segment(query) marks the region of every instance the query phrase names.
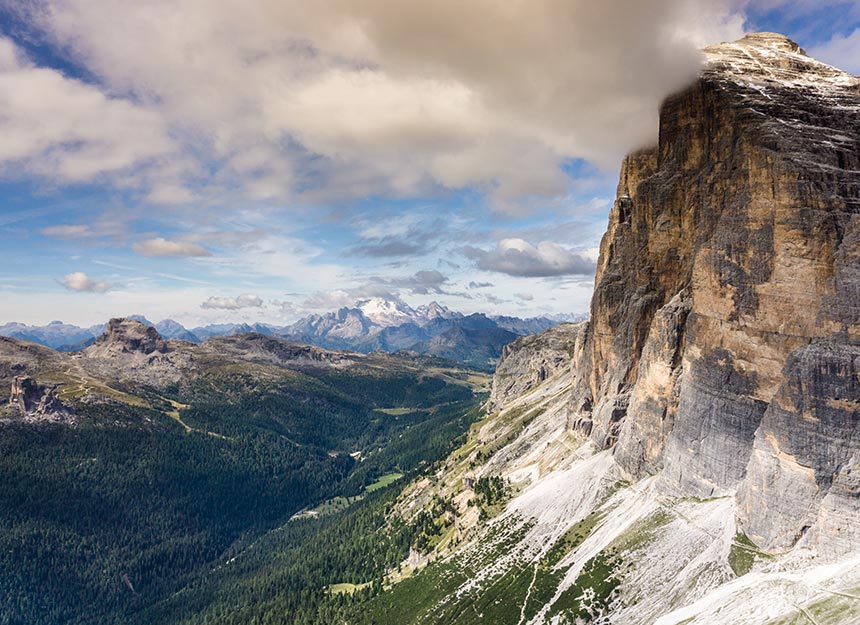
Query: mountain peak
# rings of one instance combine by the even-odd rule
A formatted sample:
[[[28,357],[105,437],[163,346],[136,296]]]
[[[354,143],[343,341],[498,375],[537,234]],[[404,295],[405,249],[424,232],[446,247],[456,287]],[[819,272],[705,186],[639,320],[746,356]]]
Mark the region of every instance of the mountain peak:
[[[361,311],[363,315],[376,324],[383,327],[389,327],[403,324],[412,320],[416,312],[409,306],[403,302],[379,297],[374,297],[362,301],[356,302],[356,308]]]
[[[807,53],[800,47],[798,43],[783,34],[772,32],[756,32],[747,34],[736,42],[738,45],[744,45],[765,46],[792,53],[807,56]]]
[[[726,42],[704,48],[708,66],[704,73],[744,85],[752,85],[759,88],[776,86],[803,90],[812,93],[828,92],[846,87],[855,87],[860,83],[860,79],[846,72],[810,57],[796,42],[781,34],[763,32],[749,34],[734,42]]]
[[[87,353],[100,353],[106,350],[116,352],[149,354],[156,351],[161,352],[167,351],[167,344],[155,328],[132,318],[113,318],[108,322],[104,332],[91,347],[87,348]]]

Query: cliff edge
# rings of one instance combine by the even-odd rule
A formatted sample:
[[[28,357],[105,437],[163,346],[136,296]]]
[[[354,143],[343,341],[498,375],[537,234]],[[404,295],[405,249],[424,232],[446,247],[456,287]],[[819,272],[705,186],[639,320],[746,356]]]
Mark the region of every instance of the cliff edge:
[[[616,198],[601,246],[589,325],[575,370],[572,394],[573,428],[589,436],[597,448],[613,448],[614,458],[632,480],[658,473],[667,492],[704,497],[737,494],[738,514],[745,531],[765,550],[785,550],[803,540],[840,553],[860,545],[860,489],[852,471],[860,461],[860,120],[860,79],[808,57],[798,45],[780,34],[760,33],[705,49],[708,65],[695,85],[667,99],[661,110],[658,146],[629,155],[623,163]]]

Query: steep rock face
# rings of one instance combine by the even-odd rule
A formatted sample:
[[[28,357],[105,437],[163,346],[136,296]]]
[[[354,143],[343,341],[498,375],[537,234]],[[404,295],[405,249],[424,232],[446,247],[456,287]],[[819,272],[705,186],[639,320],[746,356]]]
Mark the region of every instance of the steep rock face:
[[[767,409],[756,437],[747,475],[739,494],[740,510],[750,537],[773,550],[787,549],[814,527],[814,532],[806,540],[815,543],[823,538],[826,545],[837,552],[849,551],[860,543],[860,488],[858,468],[860,461],[860,347],[825,342],[794,350],[785,366],[785,379]]]
[[[578,339],[585,331],[585,323],[578,324],[560,324],[539,334],[520,338],[504,347],[501,359],[496,368],[488,409],[490,413],[504,408],[510,400],[520,397],[570,365]]]
[[[707,49],[708,65],[698,83],[667,100],[661,111],[659,145],[625,158],[607,233],[602,240],[590,320],[575,373],[571,424],[601,448],[614,447],[615,459],[633,479],[658,471],[667,489],[704,497],[741,490],[739,513],[742,521],[765,547],[777,548],[837,534],[857,508],[857,483],[850,470],[857,461],[860,395],[853,352],[860,337],[860,79],[810,59],[791,41],[779,35],[758,34]],[[823,506],[840,507],[844,515],[825,514]]]
[[[42,384],[27,376],[17,376],[12,380],[9,404],[12,408],[16,409],[22,417],[40,420],[50,420],[61,418],[67,412],[63,404],[56,396],[53,387]]]

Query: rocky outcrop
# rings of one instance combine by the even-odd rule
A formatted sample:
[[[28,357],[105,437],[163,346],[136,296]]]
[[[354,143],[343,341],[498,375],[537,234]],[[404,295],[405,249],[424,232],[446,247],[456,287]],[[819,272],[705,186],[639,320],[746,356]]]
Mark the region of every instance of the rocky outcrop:
[[[860,473],[856,473],[860,459],[860,347],[828,342],[806,346],[794,351],[785,366],[785,378],[767,409],[756,435],[747,475],[739,494],[740,509],[749,537],[772,550],[783,550],[792,546],[814,528],[806,542],[822,540],[837,551],[848,551],[860,544]]]
[[[22,418],[33,420],[56,420],[66,415],[68,411],[55,393],[55,387],[38,383],[35,379],[27,376],[15,376],[12,381],[9,402],[9,406],[19,413]]]
[[[245,334],[228,337],[217,337],[209,340],[197,349],[213,356],[284,366],[300,367],[305,366],[328,366],[346,364],[351,364],[357,355],[344,352],[325,350],[314,346],[256,334]]]
[[[613,447],[615,459],[632,479],[659,472],[665,490],[704,497],[739,492],[739,515],[744,527],[766,548],[785,549],[800,540],[823,542],[833,549],[858,538],[849,527],[858,514],[858,489],[853,470],[860,458],[860,400],[856,354],[860,334],[860,79],[810,59],[795,43],[779,35],[762,33],[707,49],[708,66],[694,86],[667,99],[661,110],[659,145],[628,156],[623,163],[617,196],[601,246],[589,324],[574,375],[571,424],[601,448]]]
[[[109,321],[104,332],[86,352],[90,355],[113,353],[131,353],[150,354],[154,352],[166,353],[169,349],[167,344],[155,328],[135,320],[124,318],[114,318]]]
[[[117,318],[109,321],[103,334],[91,345],[76,356],[81,366],[97,377],[159,388],[184,382],[193,366],[193,344],[182,341],[165,341],[154,327],[129,318]]]
[[[521,397],[569,365],[575,351],[577,340],[584,333],[586,323],[578,324],[560,324],[539,334],[519,338],[503,348],[501,360],[497,366],[487,411],[493,413],[503,408],[513,399]]]

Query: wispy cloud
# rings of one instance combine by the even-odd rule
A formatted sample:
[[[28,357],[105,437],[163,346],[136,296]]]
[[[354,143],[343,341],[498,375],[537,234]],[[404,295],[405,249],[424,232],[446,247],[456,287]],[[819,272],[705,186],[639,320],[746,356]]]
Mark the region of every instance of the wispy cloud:
[[[156,237],[133,244],[134,251],[140,255],[149,257],[158,256],[183,257],[203,257],[212,255],[210,252],[199,245],[190,241],[175,240],[171,240],[160,237]]]
[[[263,304],[263,300],[258,296],[254,294],[241,294],[235,297],[220,297],[214,296],[210,297],[201,304],[201,308],[206,309],[233,310],[239,310],[245,308],[260,308]]]
[[[860,27],[847,34],[836,33],[827,41],[813,48],[809,51],[811,55],[820,60],[854,74],[860,74]]]
[[[436,270],[421,270],[412,275],[395,277],[373,277],[371,282],[391,288],[400,289],[406,289],[414,294],[442,293],[442,286],[448,282],[448,278]]]

